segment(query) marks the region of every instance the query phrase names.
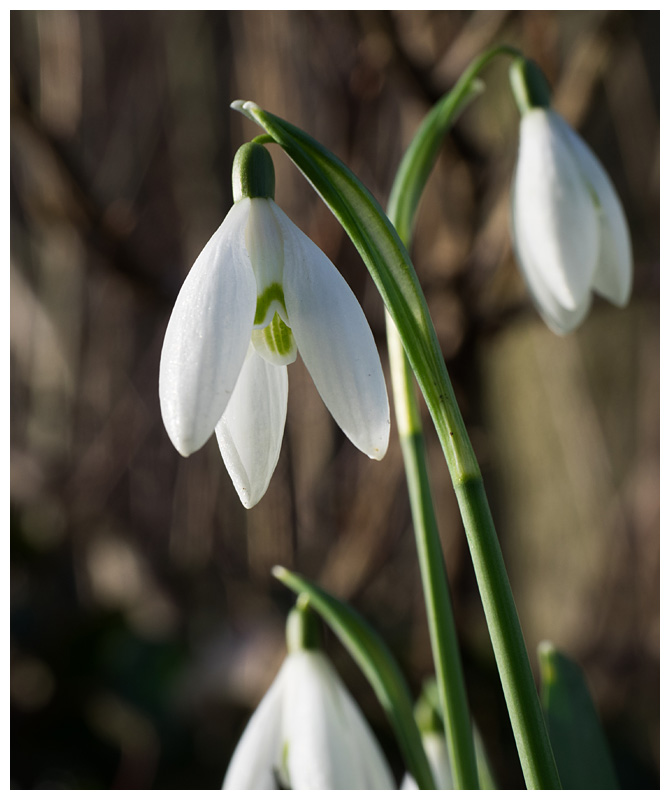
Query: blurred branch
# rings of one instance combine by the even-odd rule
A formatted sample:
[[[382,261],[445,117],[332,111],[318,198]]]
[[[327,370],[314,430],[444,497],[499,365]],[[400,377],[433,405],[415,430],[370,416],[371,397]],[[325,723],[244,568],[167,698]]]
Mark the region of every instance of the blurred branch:
[[[174,300],[175,293],[149,273],[141,264],[128,244],[127,235],[114,221],[113,216],[100,200],[95,197],[83,169],[69,148],[45,126],[29,100],[24,81],[16,79],[16,69],[13,65],[10,84],[12,121],[21,124],[55,163],[66,194],[72,204],[62,209],[65,217],[76,226],[86,240],[113,270],[127,280],[142,297],[150,303],[165,306]],[[25,132],[14,135],[25,136]]]

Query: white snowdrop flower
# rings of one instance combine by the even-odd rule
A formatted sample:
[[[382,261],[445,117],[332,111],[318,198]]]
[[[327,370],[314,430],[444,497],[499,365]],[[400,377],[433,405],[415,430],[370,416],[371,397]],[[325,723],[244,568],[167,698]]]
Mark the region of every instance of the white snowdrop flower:
[[[608,176],[597,158],[586,144],[557,113],[548,107],[548,95],[543,91],[538,68],[526,60],[515,62],[511,72],[512,83],[521,112],[519,152],[512,194],[512,235],[517,259],[536,306],[549,327],[556,333],[565,334],[578,326],[588,313],[593,291],[619,306],[625,306],[629,301],[632,282],[632,254],[629,231],[621,203]]]
[[[222,788],[228,789],[394,789],[395,785],[392,774],[379,745],[361,712],[325,655],[307,643],[291,644],[289,636],[289,652],[277,676],[248,723],[231,759]],[[297,608],[291,614],[301,613]]]
[[[436,789],[441,790],[454,790],[450,759],[444,733],[436,731],[422,732],[422,743],[430,766],[432,771]],[[406,773],[400,786],[401,790],[419,790],[416,781],[410,773]]]
[[[286,366],[300,353],[325,404],[346,436],[370,458],[382,459],[388,446],[390,422],[388,398],[380,361],[371,330],[353,292],[324,253],[296,227],[274,202],[274,172],[270,155],[262,145],[250,143],[239,149],[233,167],[234,205],[195,262],[180,291],[167,328],[161,356],[159,390],[162,415],[168,436],[184,457],[199,449],[215,431],[224,462],[244,506],[253,507],[264,495],[279,457],[286,416],[288,385]]]

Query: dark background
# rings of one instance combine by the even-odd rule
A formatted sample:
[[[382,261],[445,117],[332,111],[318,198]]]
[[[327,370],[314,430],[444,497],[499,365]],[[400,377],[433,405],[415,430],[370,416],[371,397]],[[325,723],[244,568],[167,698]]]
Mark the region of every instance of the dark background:
[[[385,636],[416,693],[432,666],[396,429],[385,461],[373,463],[351,446],[329,417],[300,360],[291,367],[288,421],[280,462],[265,499],[249,513],[241,507],[213,440],[186,461],[173,450],[161,422],[157,392],[159,351],[173,300],[193,260],[231,205],[230,168],[236,148],[260,131],[228,107],[232,99],[249,99],[302,127],[344,160],[384,205],[401,154],[426,111],[478,53],[495,42],[516,45],[540,63],[553,87],[556,107],[596,150],[618,188],[631,225],[635,261],[634,298],[623,312],[598,300],[579,332],[561,339],[548,332],[532,308],[509,249],[508,200],[517,144],[518,116],[510,94],[505,58],[486,69],[487,91],[463,116],[443,149],[421,208],[413,253],[449,368],[483,470],[532,661],[539,641],[549,638],[582,664],[608,735],[623,787],[659,786],[659,14],[655,12],[19,12],[11,13],[11,785],[16,788],[217,788],[246,719],[272,680],[284,654],[283,623],[292,598],[269,574],[274,563],[298,570],[354,605]],[[444,459],[427,420],[428,452],[471,705],[502,788],[523,785],[469,558]],[[277,171],[277,201],[338,265],[367,311],[387,371],[381,302],[357,254],[334,219],[283,154],[272,147]],[[404,770],[384,715],[360,672],[331,635],[326,648],[372,724],[398,775]]]

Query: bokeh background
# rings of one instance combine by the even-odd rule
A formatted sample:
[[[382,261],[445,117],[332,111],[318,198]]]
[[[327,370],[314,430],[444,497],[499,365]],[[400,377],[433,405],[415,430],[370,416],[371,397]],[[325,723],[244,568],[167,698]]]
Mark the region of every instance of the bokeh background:
[[[352,447],[333,423],[299,359],[290,369],[289,419],[279,465],[264,501],[247,513],[238,500],[213,440],[187,460],[173,450],[161,422],[156,388],[160,350],[171,306],[189,267],[231,205],[230,167],[237,147],[260,131],[228,107],[235,98],[249,99],[304,128],[344,160],[384,205],[401,155],[425,112],[479,52],[496,42],[514,44],[539,62],[554,88],[555,105],[597,151],[617,186],[630,221],[635,259],[634,298],[623,312],[598,301],[580,331],[562,339],[550,334],[532,308],[511,254],[508,226],[509,189],[517,146],[518,116],[509,91],[505,58],[486,69],[486,92],[462,117],[442,151],[420,211],[413,254],[450,371],[482,467],[532,660],[539,641],[550,639],[581,664],[601,715],[623,787],[658,787],[659,757],[659,18],[658,12],[352,11],[330,12],[15,12],[11,13],[11,763],[14,788],[217,788],[247,718],[267,688],[284,656],[283,625],[292,598],[269,574],[274,563],[298,570],[355,606],[384,635],[416,692],[432,668],[402,464],[395,433],[386,460],[373,463]],[[426,419],[429,459],[472,709],[501,787],[523,785],[456,503],[439,446]],[[388,371],[381,302],[358,256],[334,219],[277,147],[277,202],[339,267],[366,309]],[[365,680],[334,637],[325,637],[328,651],[377,733],[398,776],[404,770],[386,720]]]

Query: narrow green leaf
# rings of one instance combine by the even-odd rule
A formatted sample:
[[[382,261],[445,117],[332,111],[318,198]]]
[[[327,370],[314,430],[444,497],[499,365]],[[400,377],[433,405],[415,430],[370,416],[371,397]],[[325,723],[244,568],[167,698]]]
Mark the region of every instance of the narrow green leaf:
[[[546,719],[551,742],[563,788],[568,789],[615,789],[619,788],[605,736],[582,671],[578,665],[548,642],[543,642],[538,649],[541,677],[541,700]]]
[[[414,718],[412,698],[402,673],[395,660],[383,641],[361,616],[347,605],[313,584],[304,578],[281,567],[275,567],[272,572],[276,578],[297,594],[303,593],[308,596],[312,608],[321,615],[357,663],[370,683],[393,728],[408,768],[413,775],[420,789],[435,789],[434,780],[421,741],[421,737]]]

